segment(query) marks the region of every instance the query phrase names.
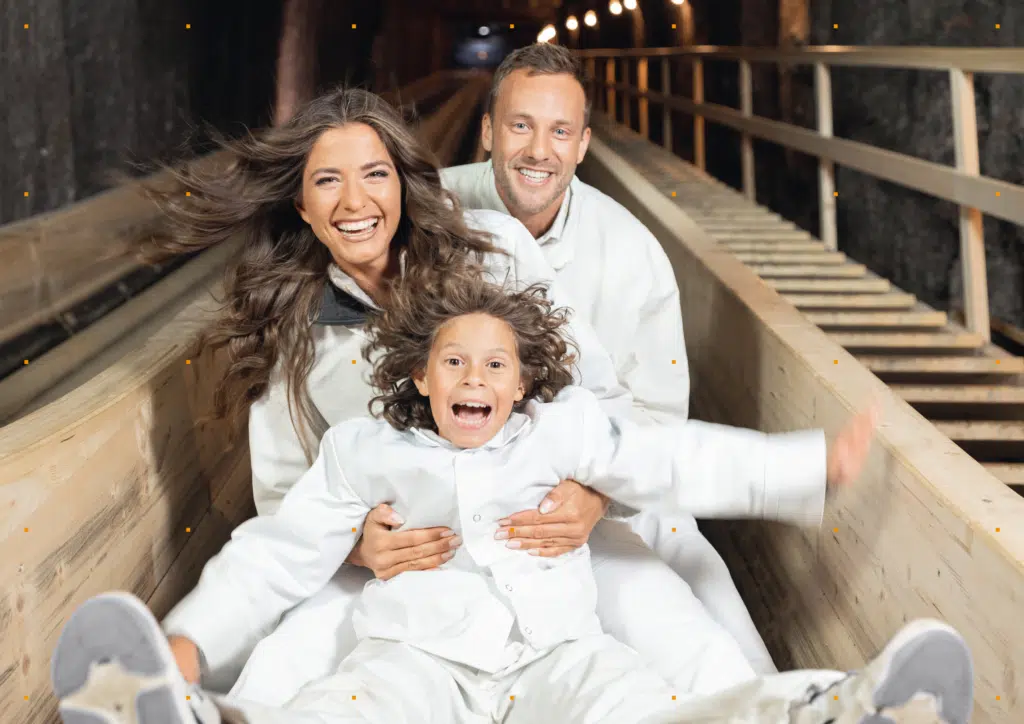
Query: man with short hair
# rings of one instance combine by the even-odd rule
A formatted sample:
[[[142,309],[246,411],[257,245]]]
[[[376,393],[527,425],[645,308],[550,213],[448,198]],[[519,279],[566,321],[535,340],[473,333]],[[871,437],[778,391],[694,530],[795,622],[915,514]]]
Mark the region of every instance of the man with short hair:
[[[633,393],[636,420],[649,424],[688,417],[689,381],[678,290],[671,264],[655,237],[622,205],[574,176],[586,153],[591,135],[585,73],[579,60],[565,47],[538,43],[512,52],[496,70],[482,127],[482,143],[492,160],[442,170],[442,182],[467,207],[504,211],[522,222],[537,240],[579,315],[592,325],[616,365],[619,379]],[[693,518],[665,520],[648,513],[632,516],[632,511],[615,511],[613,516],[629,523],[605,520],[597,524],[590,539],[599,589],[599,614],[607,632],[632,645],[674,684],[693,693],[707,693],[776,670],[721,557],[699,531]],[[557,554],[565,549],[551,546],[552,540],[571,538],[537,511],[514,519],[509,535],[524,547]],[[673,568],[678,576],[641,541],[637,534]],[[533,539],[533,530],[543,530],[544,541]],[[598,495],[589,491],[571,493],[580,497]]]

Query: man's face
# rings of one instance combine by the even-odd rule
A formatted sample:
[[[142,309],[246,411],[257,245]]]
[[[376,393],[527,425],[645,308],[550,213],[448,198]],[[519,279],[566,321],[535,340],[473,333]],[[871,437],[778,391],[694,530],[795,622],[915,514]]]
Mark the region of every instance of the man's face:
[[[574,77],[568,74],[544,75],[530,75],[528,70],[515,70],[499,86],[493,116],[484,115],[482,139],[485,149],[491,152],[498,190],[510,213],[521,220],[558,207],[575,173],[576,167],[584,158],[590,138],[590,129],[584,127],[586,94]]]

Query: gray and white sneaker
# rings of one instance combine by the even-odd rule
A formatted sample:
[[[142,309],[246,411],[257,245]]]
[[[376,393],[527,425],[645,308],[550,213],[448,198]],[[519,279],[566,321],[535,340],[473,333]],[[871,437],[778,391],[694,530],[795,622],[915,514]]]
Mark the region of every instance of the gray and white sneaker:
[[[909,624],[899,631],[878,657],[862,669],[849,675],[830,687],[812,692],[810,698],[791,709],[791,724],[967,724],[973,705],[973,668],[969,649],[960,634],[950,626],[935,620],[923,619]]]
[[[103,594],[90,599],[75,610],[60,635],[51,663],[51,677],[63,724],[219,724],[221,720],[215,705],[194,687],[189,686],[180,674],[166,639],[159,625],[144,603],[129,594],[116,592]]]

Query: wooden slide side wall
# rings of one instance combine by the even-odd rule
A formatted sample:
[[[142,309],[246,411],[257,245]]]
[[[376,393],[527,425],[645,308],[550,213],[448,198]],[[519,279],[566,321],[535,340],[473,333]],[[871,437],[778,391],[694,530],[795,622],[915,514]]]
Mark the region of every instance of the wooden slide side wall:
[[[907,619],[925,616],[945,619],[964,633],[972,649],[976,667],[975,724],[1005,724],[1024,720],[1024,626],[1020,626],[1024,587],[1024,501],[964,453],[726,251],[720,249],[666,196],[595,136],[579,175],[625,205],[659,237],[674,267],[680,289],[696,418],[775,431],[822,427],[833,436],[851,413],[877,399],[883,403],[883,421],[865,474],[857,486],[829,502],[821,530],[805,530],[758,522],[720,522],[704,527],[725,558],[780,667],[853,668],[870,658]]]

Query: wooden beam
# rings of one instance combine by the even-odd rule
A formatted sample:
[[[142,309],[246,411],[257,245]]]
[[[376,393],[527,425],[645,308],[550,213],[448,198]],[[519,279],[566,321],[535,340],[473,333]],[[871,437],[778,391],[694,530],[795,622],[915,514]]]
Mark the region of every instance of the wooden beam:
[[[885,293],[891,290],[891,283],[886,279],[865,277],[852,279],[770,279],[766,282],[779,292],[794,293],[838,294],[847,293]]]
[[[750,265],[758,274],[766,278],[774,277],[809,278],[861,278],[867,273],[866,267],[859,264],[829,265],[808,265]]]
[[[763,251],[751,252],[741,252],[731,249],[740,261],[748,264],[761,265],[826,265],[831,266],[847,264],[848,259],[844,254],[837,252],[816,251],[808,253],[767,252]]]
[[[982,217],[979,209],[961,204],[959,212],[960,250],[962,285],[967,329],[990,339],[988,290]],[[980,174],[977,124],[973,75],[959,70],[951,70],[950,74],[956,165],[959,172],[977,178]]]
[[[1008,485],[1017,486],[1024,486],[1024,463],[984,463],[983,467],[994,476]]]
[[[787,294],[783,297],[798,309],[838,310],[893,309],[910,309],[917,303],[913,295],[902,293],[889,293],[887,294]]]
[[[942,420],[934,423],[939,430],[956,442],[1024,442],[1024,421],[1017,420],[1007,421],[998,421],[960,420],[952,421]]]
[[[921,357],[907,357],[858,355],[857,359],[874,373],[934,374],[949,375],[974,375],[978,374],[997,375],[1016,375],[1024,373],[1024,360],[1017,358],[999,359],[987,357],[972,357],[968,356],[946,357],[937,356]]]
[[[934,311],[867,312],[808,312],[804,315],[813,323],[827,330],[859,328],[942,328],[948,323],[946,313]]]
[[[776,48],[697,45],[682,47],[614,49],[590,49],[578,51],[582,58],[627,57],[678,57],[699,60],[705,58],[716,60],[744,60],[754,63],[782,63],[807,66],[822,63],[832,67],[864,67],[933,70],[946,71],[956,68],[969,72],[1018,74],[1024,66],[1024,49],[1010,48],[969,48],[906,46],[810,46],[798,48]]]
[[[807,253],[822,252],[826,250],[820,242],[812,241],[757,241],[720,239],[713,229],[706,229],[716,240],[722,246],[736,253],[745,253],[749,252],[756,253],[782,252],[793,253]]]
[[[1009,405],[1024,404],[1024,387],[1004,385],[916,385],[896,384],[890,388],[903,399],[909,403],[974,404]]]
[[[848,350],[920,350],[924,349],[939,351],[964,350],[977,350],[986,343],[980,336],[969,332],[959,333],[869,332],[837,332],[829,335],[832,339]]]

